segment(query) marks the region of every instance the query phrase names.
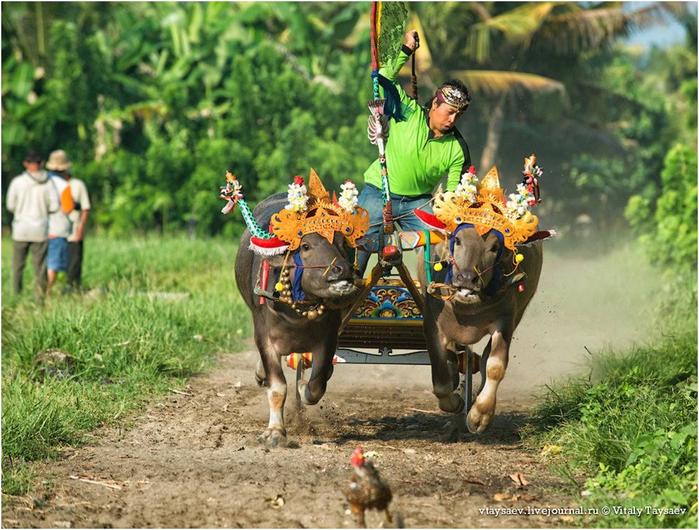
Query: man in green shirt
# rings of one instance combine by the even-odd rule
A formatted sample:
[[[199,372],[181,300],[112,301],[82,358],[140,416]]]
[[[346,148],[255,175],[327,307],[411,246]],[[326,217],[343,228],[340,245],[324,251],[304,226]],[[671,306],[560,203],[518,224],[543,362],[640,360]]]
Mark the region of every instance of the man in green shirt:
[[[444,175],[448,175],[447,190],[453,191],[471,164],[468,146],[454,124],[468,106],[471,98],[466,87],[459,80],[450,80],[440,86],[425,107],[421,107],[416,100],[410,97],[396,81],[397,74],[419,45],[417,32],[409,31],[405,36],[401,51],[395,59],[383,65],[379,73],[393,83],[399,95],[403,120],[391,119],[386,147],[386,157],[394,218],[402,230],[421,230],[425,228],[412,211],[416,208],[431,210],[430,201],[434,189]],[[365,237],[374,245],[382,228],[382,216],[383,204],[380,162],[377,158],[364,173],[365,186],[359,197],[359,205],[369,212],[371,226]],[[368,252],[360,252],[358,258],[359,272],[364,273],[369,257]]]

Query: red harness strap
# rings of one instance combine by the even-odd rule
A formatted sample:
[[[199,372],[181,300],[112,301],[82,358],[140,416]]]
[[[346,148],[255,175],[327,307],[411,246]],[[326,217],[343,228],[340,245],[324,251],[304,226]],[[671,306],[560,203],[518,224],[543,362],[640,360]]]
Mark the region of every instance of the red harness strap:
[[[263,291],[267,291],[270,268],[269,260],[265,259],[262,262],[261,287]],[[259,296],[259,304],[264,306],[265,301],[265,297]]]

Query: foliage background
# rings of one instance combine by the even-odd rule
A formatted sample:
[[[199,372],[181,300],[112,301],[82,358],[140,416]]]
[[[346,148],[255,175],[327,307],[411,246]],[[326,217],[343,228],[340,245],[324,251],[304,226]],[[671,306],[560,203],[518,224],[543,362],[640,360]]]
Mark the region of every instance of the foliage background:
[[[238,219],[223,224],[216,192],[226,168],[235,170],[253,201],[285,188],[290,178],[314,166],[326,181],[359,180],[376,151],[365,139],[366,103],[370,96],[369,3],[17,3],[3,5],[2,170],[4,192],[29,145],[46,153],[64,147],[75,162],[75,174],[86,181],[95,201],[93,224],[98,230],[117,235],[156,229],[165,233],[186,228],[202,235],[238,233],[242,226]],[[481,173],[496,162],[510,187],[518,180],[523,155],[536,151],[545,169],[540,215],[565,235],[585,236],[599,229],[607,233],[626,227],[624,210],[656,261],[664,262],[665,246],[679,234],[684,262],[695,256],[696,82],[696,12],[685,3],[626,9],[618,3],[496,2],[472,3],[409,3],[410,26],[421,29],[423,45],[417,56],[422,101],[443,78],[460,77],[471,87],[475,103],[459,124]],[[621,43],[619,38],[638,28],[665,23],[671,16],[685,26],[688,40],[682,44],[644,52]]]

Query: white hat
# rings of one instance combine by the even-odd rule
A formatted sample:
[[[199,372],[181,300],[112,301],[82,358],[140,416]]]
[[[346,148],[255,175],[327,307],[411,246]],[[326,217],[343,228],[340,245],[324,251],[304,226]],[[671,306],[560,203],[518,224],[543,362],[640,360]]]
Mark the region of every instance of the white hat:
[[[70,169],[71,163],[67,155],[64,150],[56,150],[51,152],[48,160],[46,164],[46,168],[50,170],[57,171],[64,171]]]

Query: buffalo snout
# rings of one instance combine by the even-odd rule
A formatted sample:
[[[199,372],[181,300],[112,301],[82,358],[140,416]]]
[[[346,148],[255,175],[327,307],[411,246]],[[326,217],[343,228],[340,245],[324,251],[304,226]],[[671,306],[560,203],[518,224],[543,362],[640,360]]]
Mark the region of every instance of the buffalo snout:
[[[329,272],[327,276],[328,281],[331,282],[339,281],[343,280],[352,281],[354,273],[352,268],[348,262],[344,260],[336,260],[334,264],[331,267]]]
[[[478,275],[474,273],[463,272],[459,272],[455,275],[452,283],[455,288],[463,289],[477,290],[480,288],[479,279]]]

